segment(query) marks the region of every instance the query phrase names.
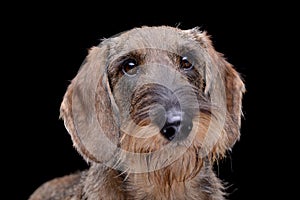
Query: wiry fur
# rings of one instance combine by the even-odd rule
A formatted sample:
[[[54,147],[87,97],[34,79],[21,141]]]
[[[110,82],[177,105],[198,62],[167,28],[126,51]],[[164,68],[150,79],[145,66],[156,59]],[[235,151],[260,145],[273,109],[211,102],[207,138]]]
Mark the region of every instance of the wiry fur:
[[[231,149],[240,136],[241,107],[242,95],[244,91],[244,84],[236,70],[214,49],[207,33],[200,31],[196,28],[187,30],[165,26],[136,28],[113,37],[102,41],[99,46],[91,49],[87,58],[77,75],[68,88],[61,105],[61,116],[77,150],[91,166],[88,170],[76,174],[55,179],[44,184],[33,193],[28,200],[65,199],[83,199],[90,200],[103,199],[107,200],[126,199],[138,200],[143,199],[185,199],[220,200],[225,199],[226,192],[222,183],[213,172],[213,163]],[[187,123],[192,129],[186,132],[182,131],[174,140],[168,140],[160,133],[161,123],[165,121],[164,112],[174,109],[182,109]],[[126,76],[122,70],[122,64],[129,58],[135,60],[141,68],[137,76]],[[194,67],[191,71],[185,71],[180,68],[180,58],[187,55]]]

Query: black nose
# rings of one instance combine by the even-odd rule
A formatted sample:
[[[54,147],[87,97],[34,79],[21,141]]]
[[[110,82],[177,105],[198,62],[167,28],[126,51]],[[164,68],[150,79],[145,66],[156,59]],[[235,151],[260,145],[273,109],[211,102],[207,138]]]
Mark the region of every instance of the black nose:
[[[171,140],[176,139],[180,140],[186,138],[193,127],[191,119],[186,116],[183,112],[176,110],[171,110],[166,113],[166,119],[165,123],[160,132],[166,138],[171,141]]]

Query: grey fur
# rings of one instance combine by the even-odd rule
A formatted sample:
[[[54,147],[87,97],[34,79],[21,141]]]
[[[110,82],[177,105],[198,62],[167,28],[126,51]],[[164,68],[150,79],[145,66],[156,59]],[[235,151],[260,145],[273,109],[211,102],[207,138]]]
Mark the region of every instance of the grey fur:
[[[80,200],[104,200],[130,199],[134,200],[149,199],[183,199],[220,200],[225,199],[226,193],[222,181],[217,178],[212,167],[216,160],[225,156],[239,138],[242,112],[242,96],[245,91],[244,84],[236,70],[214,49],[207,33],[202,32],[197,28],[186,30],[166,26],[150,27],[145,26],[127,31],[113,37],[104,40],[96,47],[91,48],[86,60],[76,76],[72,81],[68,88],[61,105],[61,116],[70,135],[76,149],[91,166],[88,170],[49,181],[42,185],[30,196],[29,200]],[[178,101],[192,120],[193,129],[189,135],[175,142],[168,141],[158,133],[146,139],[142,137],[159,130],[160,123],[147,125],[150,118],[146,113],[154,107],[154,117],[161,113],[154,102],[158,102],[162,105],[173,105],[172,94],[166,89],[158,87],[159,83],[164,83],[179,97]],[[120,67],[124,59],[131,56],[141,65],[139,73],[135,76],[125,76]],[[187,54],[194,67],[193,72],[186,72],[180,68],[178,59]],[[154,152],[165,145],[169,143],[169,149],[159,154]],[[137,153],[148,152],[152,156],[132,155],[131,151]],[[177,158],[183,148],[185,152]],[[140,124],[145,124],[137,127],[135,123]],[[128,122],[128,118],[132,118],[132,122]],[[136,138],[137,132],[141,138]]]

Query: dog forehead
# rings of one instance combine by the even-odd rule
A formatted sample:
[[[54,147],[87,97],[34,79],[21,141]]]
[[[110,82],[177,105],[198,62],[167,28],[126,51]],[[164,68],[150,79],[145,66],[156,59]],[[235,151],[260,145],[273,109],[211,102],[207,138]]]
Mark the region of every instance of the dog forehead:
[[[184,50],[182,48],[189,49],[196,49],[200,48],[200,46],[195,35],[191,30],[180,30],[182,29],[166,26],[161,26],[153,27],[143,26],[145,27],[131,29],[131,30],[121,33],[115,36],[110,38],[109,45],[111,50],[113,50],[115,54],[121,55],[125,55],[130,52],[135,51],[146,49],[155,49],[159,50],[166,51],[177,54]]]

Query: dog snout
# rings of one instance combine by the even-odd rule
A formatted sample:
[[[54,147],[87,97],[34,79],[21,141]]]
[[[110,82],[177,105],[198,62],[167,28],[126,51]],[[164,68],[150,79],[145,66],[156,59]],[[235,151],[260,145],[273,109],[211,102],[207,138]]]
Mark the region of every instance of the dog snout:
[[[175,109],[173,108],[166,112],[165,122],[160,132],[165,138],[171,141],[171,140],[175,139],[180,140],[186,138],[192,129],[193,126],[192,121],[189,117],[184,114],[184,112],[178,109]]]
[[[188,136],[191,131],[193,127],[193,118],[196,116],[194,112],[198,109],[196,107],[191,101],[192,98],[191,91],[180,85],[178,85],[176,89],[171,89],[162,85],[158,84],[145,84],[136,89],[132,95],[130,115],[134,122],[140,126],[144,126],[151,123],[157,126],[161,135],[165,138],[170,141],[177,141],[184,140]]]

